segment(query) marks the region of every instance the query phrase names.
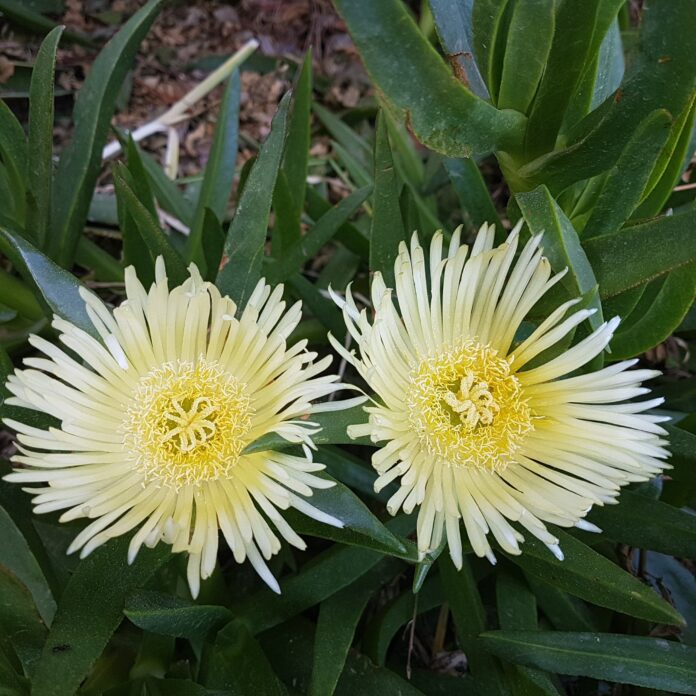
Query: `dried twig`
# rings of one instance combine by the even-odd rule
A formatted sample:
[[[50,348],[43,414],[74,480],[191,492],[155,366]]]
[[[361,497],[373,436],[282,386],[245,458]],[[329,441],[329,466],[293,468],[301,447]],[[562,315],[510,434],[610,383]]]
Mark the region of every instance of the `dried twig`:
[[[168,132],[173,139],[171,132],[174,126],[192,117],[189,110],[234,71],[238,67],[255,51],[259,44],[257,40],[251,39],[232,56],[205,79],[185,95],[163,114],[131,132],[131,137],[137,142],[157,132]],[[104,146],[101,159],[105,160],[118,154],[121,150],[121,144],[117,139]]]

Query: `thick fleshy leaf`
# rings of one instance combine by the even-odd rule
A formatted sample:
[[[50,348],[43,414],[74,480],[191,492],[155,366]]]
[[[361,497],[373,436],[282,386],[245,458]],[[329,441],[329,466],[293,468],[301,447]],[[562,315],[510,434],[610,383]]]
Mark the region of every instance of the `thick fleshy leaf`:
[[[681,506],[689,504],[691,500],[696,499],[696,435],[681,428],[670,425],[666,425],[672,455],[669,461],[673,468],[668,473],[669,480],[664,481],[662,500],[676,506]]]
[[[526,583],[521,577],[507,570],[501,570],[498,574],[496,585],[497,610],[500,627],[506,630],[515,630],[536,629],[538,624],[536,599]]]
[[[694,109],[694,103],[696,103],[696,90],[687,101],[680,113],[673,114],[674,120],[670,134],[667,142],[656,162],[651,174],[646,190],[646,194],[651,192],[655,186],[661,179],[667,169],[669,164],[675,153],[675,148],[682,138],[682,132],[686,126],[690,134],[693,121]],[[677,172],[681,172],[682,165],[684,164],[684,154],[683,152],[676,156],[677,163],[676,167],[671,168],[672,171],[673,183],[676,183],[676,176]],[[648,209],[643,211],[648,214]]]
[[[217,216],[210,208],[206,208],[204,212],[202,237],[205,241],[203,245],[203,253],[205,261],[206,272],[204,276],[206,280],[214,280],[220,265],[225,242],[225,234],[221,223]]]
[[[322,696],[333,693],[342,671],[361,616],[368,602],[380,588],[401,570],[399,562],[384,560],[352,584],[321,603],[317,624],[311,681],[307,692],[309,696]]]
[[[695,579],[685,560],[654,552],[642,554],[640,560],[644,568],[643,575],[659,592],[668,592],[670,600],[686,620],[686,625],[681,631],[679,638],[681,642],[696,647],[696,604],[693,600]]]
[[[597,290],[597,280],[576,232],[565,214],[554,200],[544,185],[530,192],[518,194],[516,198],[532,234],[544,233],[542,246],[553,270],[559,272],[567,268],[568,272],[560,282],[571,298],[581,296],[585,298],[584,306],[598,310],[587,319],[591,327],[596,330],[602,323],[602,309]]]
[[[601,104],[619,87],[624,75],[625,69],[624,49],[620,27],[616,12],[614,12],[614,18],[607,31],[602,42],[596,63],[592,93],[592,98],[589,104],[589,110],[597,108]],[[622,0],[616,0],[613,9],[622,4]],[[608,4],[603,4],[599,6],[601,14]]]
[[[472,90],[472,92],[483,99],[487,99],[489,95],[478,67],[474,58],[473,43],[473,8],[475,4],[472,0],[464,0],[460,2],[453,3],[448,0],[428,0],[440,41],[447,58],[459,79]]]
[[[544,182],[556,193],[572,183],[592,177],[605,170],[615,162],[639,123],[657,109],[665,109],[675,118],[681,113],[693,95],[693,76],[696,69],[696,53],[690,48],[690,39],[696,32],[696,14],[690,0],[659,0],[650,5],[642,16],[639,49],[630,64],[630,73],[615,94],[578,125],[577,133],[571,133],[567,147],[538,158],[522,168],[519,173],[529,187]],[[576,36],[572,28],[569,35]]]
[[[49,245],[50,255],[61,265],[67,265],[73,259],[78,240],[85,222],[93,190],[101,165],[102,149],[105,143],[121,85],[131,65],[140,44],[158,13],[163,0],[150,1],[133,15],[101,52],[93,64],[80,92],[73,115],[75,137],[62,153],[53,191],[52,227]]]
[[[589,517],[590,521],[600,527],[607,538],[636,547],[689,558],[696,558],[696,521],[693,515],[665,503],[650,499],[635,492],[626,491],[621,494],[619,505],[600,507],[595,507]]]
[[[287,93],[283,98],[274,117],[269,136],[262,146],[258,156],[252,167],[240,196],[235,214],[228,230],[220,269],[215,283],[222,294],[230,296],[237,304],[239,311],[243,308],[260,278],[273,191],[283,153],[287,129],[287,117],[291,94]]]
[[[123,165],[116,165],[113,172],[116,194],[127,210],[133,221],[148,251],[153,265],[156,258],[161,255],[164,260],[168,276],[172,285],[179,285],[189,276],[183,259],[160,227],[156,219],[140,199],[127,180]]]
[[[692,138],[694,131],[694,122],[696,118],[696,91],[691,103],[674,123],[667,144],[663,150],[663,155],[666,159],[663,170],[658,165],[654,169],[647,189],[649,193],[635,212],[633,217],[637,219],[654,216],[660,213],[668,200],[694,149],[692,145]]]
[[[79,240],[75,258],[75,263],[85,268],[93,270],[95,279],[102,282],[123,282],[124,270],[120,263],[108,252],[94,241],[84,236]]]
[[[170,547],[161,544],[154,549],[142,549],[132,566],[127,565],[128,538],[113,539],[80,563],[60,598],[57,611],[36,669],[32,692],[33,696],[72,696],[102,652],[111,636],[121,622],[126,597],[142,587],[171,556]]]
[[[394,262],[398,253],[399,242],[406,240],[399,205],[400,182],[395,170],[384,114],[380,113],[377,118],[374,163],[374,180],[373,211],[371,226],[370,272],[381,272],[387,287],[394,287]]]
[[[594,631],[599,628],[588,606],[581,600],[545,582],[532,574],[525,574],[526,579],[536,598],[538,604],[546,617],[557,630],[568,631]]]
[[[523,116],[511,111],[500,111],[473,94],[454,76],[434,49],[420,32],[401,0],[336,0],[336,6],[343,17],[373,81],[380,90],[390,107],[401,120],[406,120],[416,137],[433,150],[451,156],[460,157],[505,148],[521,139]]]
[[[506,677],[498,662],[483,650],[478,640],[478,635],[486,629],[486,619],[485,610],[468,559],[464,557],[461,570],[457,570],[453,564],[449,554],[442,554],[439,559],[438,564],[443,590],[451,611],[459,644],[468,657],[470,671],[486,693],[506,693]]]
[[[292,290],[303,301],[303,310],[308,311],[315,317],[335,336],[342,340],[347,331],[340,309],[330,298],[326,296],[311,282],[302,275],[298,274],[288,279],[287,284]]]
[[[0,679],[7,690],[7,696],[28,696],[30,692],[30,683],[27,678],[18,674],[13,663],[5,652],[0,647]]]
[[[197,202],[189,235],[187,241],[187,260],[197,264],[202,274],[209,275],[205,255],[205,247],[208,241],[204,236],[205,209],[210,209],[221,222],[224,218],[231,193],[235,170],[239,121],[239,109],[241,86],[239,73],[236,69],[229,79],[222,101],[212,144],[206,165],[200,192]]]
[[[54,616],[56,609],[56,603],[42,569],[34,555],[31,547],[21,531],[4,508],[0,506],[0,537],[3,541],[0,551],[0,566],[4,567],[16,577],[31,593],[33,600],[44,622],[49,626]]]
[[[57,27],[56,24],[42,14],[31,7],[32,3],[25,0],[0,0],[0,10],[4,16],[29,30],[43,35]],[[86,46],[93,47],[94,43],[90,38],[76,32],[66,31],[65,38],[72,42],[81,44]]]
[[[688,694],[696,694],[696,649],[676,642],[663,639],[600,633],[569,633],[541,631],[492,631],[481,635],[481,642],[489,651],[506,660],[570,675],[586,676],[596,679],[642,686],[672,692]]]
[[[31,239],[35,240],[39,248],[45,247],[51,216],[51,197],[53,177],[53,162],[54,76],[57,47],[65,27],[56,27],[45,38],[38,52],[32,73],[29,104],[28,155],[29,160],[27,164],[28,201],[26,227]]]
[[[494,101],[496,100],[500,84],[501,63],[497,59],[498,53],[505,42],[505,11],[508,5],[508,0],[476,0],[473,4],[471,18],[473,51],[481,74]]]
[[[219,631],[206,665],[204,680],[206,686],[218,689],[224,689],[226,693],[245,694],[255,694],[266,696],[285,696],[287,691],[274,673],[263,651],[243,621],[234,619]]]
[[[527,113],[545,71],[548,67],[549,55],[554,35],[556,0],[528,0],[524,2],[514,4],[507,33],[500,86],[497,98],[497,106],[502,109],[514,109],[522,113]]]
[[[10,463],[0,459],[0,474],[3,478],[0,482],[0,509],[10,517],[12,525],[21,539],[17,538],[17,546],[14,551],[19,551],[26,562],[25,571],[20,570],[20,566],[7,565],[31,591],[34,597],[34,601],[45,622],[49,625],[55,613],[56,605],[54,597],[58,595],[60,587],[47,551],[35,527],[35,518],[30,497],[26,495],[18,495],[15,484],[5,481],[3,477],[13,469]],[[7,417],[21,420],[35,427],[47,428],[56,424],[57,420],[45,414],[18,407],[4,407],[0,411],[4,417],[7,408]],[[10,370],[6,370],[4,366],[0,372],[0,383],[4,384],[9,373],[14,368],[10,362]],[[9,539],[13,533],[7,530],[3,537]],[[31,557],[23,555],[25,545]],[[26,414],[36,414],[39,418],[33,419]]]
[[[418,557],[415,547],[411,542],[397,537],[373,515],[360,499],[347,487],[337,482],[332,488],[315,490],[308,502],[323,512],[341,521],[344,526],[340,528],[325,524],[309,517],[293,509],[288,510],[284,516],[294,530],[303,535],[310,535],[368,549],[372,549],[407,560],[416,561]],[[327,474],[320,474],[321,478],[332,479]]]
[[[46,627],[34,604],[31,593],[27,589],[13,573],[0,562],[0,625],[2,629],[0,635],[0,646],[6,639],[10,642],[26,673],[31,674],[35,665],[41,654],[47,631]],[[0,694],[5,685],[0,682]],[[0,678],[3,673],[0,667]]]
[[[138,591],[126,599],[124,614],[134,624],[145,631],[196,640],[204,639],[227,623],[233,618],[230,610],[222,606],[195,604],[175,596],[149,591]]]
[[[147,696],[214,696],[220,693],[216,690],[208,690],[203,686],[188,679],[159,679],[152,677],[148,677],[145,681],[145,685],[147,689]],[[111,690],[104,695],[107,696],[112,696]]]
[[[312,563],[302,567],[298,573],[286,579],[280,578],[281,595],[271,595],[267,589],[262,589],[240,603],[236,610],[237,614],[249,625],[254,633],[264,631],[280,624],[301,612],[326,599],[355,581],[376,566],[383,557],[382,553],[362,548],[334,546],[314,559]],[[393,534],[408,534],[412,532],[414,524],[409,518],[401,517],[390,521],[386,526]]]
[[[527,159],[532,159],[553,149],[559,131],[568,105],[588,62],[592,59],[590,53],[597,15],[599,0],[566,0],[557,6],[553,23],[555,30],[545,67],[531,110],[525,138],[525,155]]]
[[[285,172],[281,169],[278,173],[273,196],[273,209],[275,219],[272,234],[272,253],[275,258],[283,257],[283,249],[297,242],[301,236],[301,227],[300,223],[302,210],[296,208],[292,196],[290,182]]]
[[[173,215],[185,225],[191,227],[193,210],[184,196],[178,188],[175,182],[168,178],[161,166],[150,155],[139,148],[141,159],[150,178],[150,185],[161,207],[169,213]]]
[[[119,189],[117,197],[117,210],[119,227],[121,231],[123,241],[122,248],[123,262],[124,266],[134,266],[138,278],[144,286],[148,289],[155,279],[155,257],[151,253],[140,230],[141,219],[139,215],[138,222],[131,212],[131,204]],[[155,202],[149,180],[138,148],[133,140],[129,138],[126,148],[128,167],[118,166],[117,178],[121,178],[131,188],[137,199],[145,208],[150,219],[157,220],[157,214]]]
[[[668,138],[672,121],[669,113],[664,110],[657,110],[643,121],[625,147],[615,165],[608,171],[606,179],[594,205],[590,216],[583,233],[583,237],[595,237],[617,231],[631,215],[643,197],[649,177],[658,156]]]
[[[583,241],[583,246],[600,285],[600,294],[603,298],[612,296],[692,262],[696,261],[696,235],[692,234],[696,220],[696,209],[673,215],[666,216],[631,226],[617,232]]]
[[[497,235],[503,235],[503,228],[483,177],[475,160],[471,158],[461,159],[446,158],[443,163],[462,208],[462,213],[467,229],[472,233],[479,229],[482,223],[495,224]]]
[[[383,667],[377,667],[365,656],[358,654],[348,656],[346,663],[346,668],[342,674],[335,692],[335,696],[354,696],[358,693],[362,696],[383,696],[387,694],[397,694],[401,696],[424,696],[422,692],[415,687],[403,676]]]
[[[79,294],[80,283],[75,276],[60,267],[30,243],[17,234],[0,227],[0,247],[22,274],[28,282],[35,286],[39,300],[45,305],[49,316],[54,313],[74,324],[96,338],[98,334],[87,314],[84,301]]]
[[[532,538],[525,539],[522,555],[508,557],[526,572],[558,588],[594,604],[646,620],[674,625],[682,625],[683,619],[670,604],[660,597],[650,588],[606,558],[565,532],[556,528],[552,531],[558,538],[565,557],[563,561],[558,560],[541,542]]]
[[[284,281],[294,274],[301,270],[305,263],[314,257],[324,245],[330,241],[338,231],[360,207],[371,193],[371,187],[367,186],[352,193],[338,203],[323,215],[308,232],[288,248],[282,258],[275,260],[267,266],[266,277],[270,282],[279,283]]]
[[[692,306],[696,292],[696,263],[691,263],[653,281],[647,285],[634,309],[614,336],[611,343],[612,357],[616,359],[630,358],[642,353],[667,339],[680,325]]]
[[[384,667],[390,645],[402,629],[419,614],[425,613],[442,604],[445,599],[440,578],[436,576],[429,578],[417,595],[407,589],[381,609],[365,629],[362,651],[370,657],[374,663]],[[408,637],[402,634],[402,639],[408,641]]]
[[[28,155],[26,138],[22,126],[5,102],[0,99],[0,161],[4,166],[8,187],[8,195],[4,197],[5,204],[2,208],[9,208],[2,211],[10,220],[19,225],[23,225],[26,212],[27,162]]]
[[[338,230],[335,236],[336,241],[338,241],[353,253],[366,261],[369,261],[369,240],[368,236],[365,232],[349,222],[345,222]],[[321,216],[330,210],[332,206],[327,200],[322,197],[314,187],[308,186],[306,190],[307,202],[307,207],[309,215],[315,221],[321,218]]]
[[[374,489],[374,483],[377,477],[376,473],[369,463],[340,447],[327,445],[319,448],[316,458],[327,466],[326,470],[330,475],[361,495],[386,503],[388,499],[399,487],[395,484],[389,484],[377,494]]]
[[[17,316],[37,323],[46,316],[45,305],[41,304],[37,298],[38,292],[29,288],[35,284],[30,279],[26,282],[10,272],[0,269],[0,296],[2,296],[2,305],[3,321],[9,321]],[[2,241],[2,227],[0,224],[0,249],[4,249],[2,253],[9,257],[13,255],[10,244]],[[13,226],[5,229],[18,239],[24,237]],[[23,268],[21,258],[18,262],[18,269]],[[20,255],[15,254],[14,259],[16,262]],[[36,326],[34,330],[40,328]]]
[[[337,116],[317,102],[312,105],[312,110],[331,136],[344,151],[350,153],[363,171],[367,172],[372,169],[372,149],[369,142]]]
[[[301,211],[304,203],[310,142],[310,114],[312,99],[312,63],[313,55],[311,48],[307,52],[301,68],[298,74],[293,92],[293,106],[292,113],[288,127],[288,135],[282,167],[286,174],[290,183],[291,196],[296,208]]]
[[[274,257],[282,257],[285,251],[301,238],[301,219],[304,208],[307,181],[309,151],[310,147],[310,125],[312,94],[312,52],[310,48],[296,77],[288,126],[288,132],[283,160],[276,184],[273,203],[276,217],[272,238],[272,248]]]
[[[438,547],[425,553],[423,558],[419,559],[418,563],[414,571],[412,589],[414,594],[419,593],[430,571],[440,556],[445,550],[447,546],[447,541],[445,537],[440,543]],[[463,553],[468,553],[473,552],[473,548],[464,544]]]
[[[498,619],[500,628],[508,631],[523,630],[538,630],[536,597],[522,576],[507,570],[498,573],[496,584],[496,594]],[[551,679],[548,674],[538,669],[517,665],[511,677],[514,693],[533,693],[546,696],[560,696],[560,692]]]

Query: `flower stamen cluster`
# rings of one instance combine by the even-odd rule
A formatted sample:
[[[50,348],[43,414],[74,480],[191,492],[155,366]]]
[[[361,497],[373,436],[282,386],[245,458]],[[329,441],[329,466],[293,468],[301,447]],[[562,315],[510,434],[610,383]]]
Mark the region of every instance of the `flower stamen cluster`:
[[[472,340],[462,342],[457,348],[444,347],[438,352],[423,359],[415,366],[410,375],[407,402],[409,421],[427,451],[449,465],[500,471],[504,469],[520,446],[526,433],[533,428],[530,407],[522,397],[520,382],[511,371],[511,362],[499,357],[496,350]]]

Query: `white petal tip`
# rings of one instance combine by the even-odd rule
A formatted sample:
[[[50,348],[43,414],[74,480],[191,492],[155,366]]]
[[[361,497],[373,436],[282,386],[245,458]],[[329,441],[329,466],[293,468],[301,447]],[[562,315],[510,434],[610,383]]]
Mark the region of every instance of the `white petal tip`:
[[[603,531],[599,527],[585,520],[579,520],[575,525],[575,527],[581,530],[594,533],[600,533]]]
[[[547,544],[547,547],[557,559],[557,560],[562,561],[564,560],[564,555],[559,545],[557,544]]]

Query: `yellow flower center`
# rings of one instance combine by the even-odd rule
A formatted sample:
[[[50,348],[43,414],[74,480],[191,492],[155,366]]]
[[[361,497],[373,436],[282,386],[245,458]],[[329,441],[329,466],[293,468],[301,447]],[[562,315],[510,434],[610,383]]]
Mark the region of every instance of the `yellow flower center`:
[[[496,350],[473,341],[467,341],[455,348],[446,347],[437,353],[425,357],[415,366],[410,375],[411,386],[407,403],[410,422],[427,452],[453,465],[500,471],[512,460],[514,452],[518,450],[526,434],[533,428],[531,411],[523,396],[520,382],[512,372],[510,361],[498,356]]]
[[[250,429],[254,412],[245,385],[215,363],[200,358],[196,363],[185,361],[170,362],[153,369],[139,381],[130,406],[126,411],[123,428],[125,446],[134,459],[136,467],[149,479],[177,488],[227,476],[248,443],[246,436]]]

